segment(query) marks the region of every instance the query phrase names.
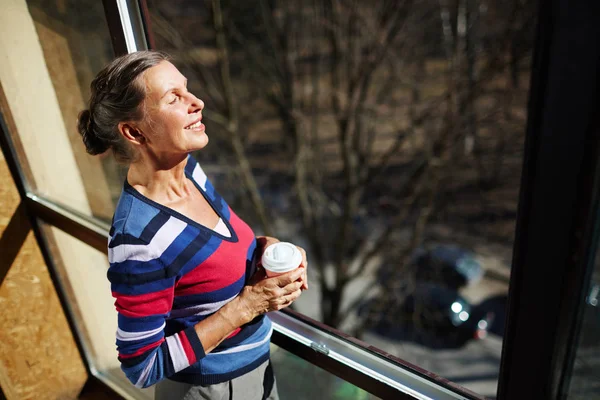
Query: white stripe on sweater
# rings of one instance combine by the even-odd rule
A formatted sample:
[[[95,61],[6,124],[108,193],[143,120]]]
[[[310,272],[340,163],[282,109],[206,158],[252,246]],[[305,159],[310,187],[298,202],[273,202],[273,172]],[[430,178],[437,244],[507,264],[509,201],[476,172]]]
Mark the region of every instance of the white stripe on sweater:
[[[187,224],[183,221],[171,216],[167,221],[157,232],[151,241],[148,245],[130,245],[126,244],[115,247],[108,250],[109,263],[118,263],[126,260],[135,261],[149,261],[158,258],[181,233],[186,228]]]
[[[146,365],[135,385],[136,387],[141,388],[143,387],[149,376],[151,371],[154,366],[157,355],[156,351],[152,356],[148,363]]]
[[[215,355],[220,354],[227,354],[240,352],[250,350],[259,347],[269,341],[271,337],[273,330],[272,326],[269,332],[266,336],[265,338],[258,342],[242,345],[237,346],[232,348],[214,353]]]
[[[162,331],[165,327],[165,321],[161,326],[155,329],[149,331],[133,332],[124,331],[117,327],[116,339],[123,341],[132,341],[144,339],[153,336],[158,333]]]
[[[166,337],[166,341],[173,364],[175,373],[184,369],[190,365],[184,350],[180,339],[179,338],[179,334],[174,334],[174,335]]]
[[[183,318],[195,315],[201,316],[210,314],[215,312],[221,308],[221,307],[229,302],[238,296],[236,295],[232,297],[222,301],[211,303],[202,304],[190,307],[179,309],[173,309],[170,314],[170,318]]]
[[[195,167],[192,174],[193,179],[196,181],[203,190],[206,190],[206,187],[207,177],[200,165],[198,162]]]

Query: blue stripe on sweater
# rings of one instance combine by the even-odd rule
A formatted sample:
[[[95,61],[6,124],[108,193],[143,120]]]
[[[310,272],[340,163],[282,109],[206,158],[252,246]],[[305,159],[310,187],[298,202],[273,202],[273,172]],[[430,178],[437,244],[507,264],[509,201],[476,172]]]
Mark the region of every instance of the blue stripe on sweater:
[[[152,218],[149,222],[144,228],[140,235],[140,239],[149,243],[150,243],[160,228],[169,220],[170,216],[166,213],[160,212]]]
[[[118,325],[121,330],[128,332],[136,332],[149,331],[157,328],[162,325],[163,321],[162,319],[166,318],[167,314],[161,314],[144,317],[135,318],[126,316],[119,312],[118,317]]]
[[[147,245],[147,242],[139,238],[129,234],[125,234],[117,233],[110,242],[108,248],[112,248],[116,247],[120,245]]]
[[[180,275],[184,275],[192,269],[199,265],[212,255],[222,241],[216,237],[208,237],[204,232],[200,232],[194,239],[188,242],[182,242],[179,247],[180,253],[176,254],[167,250],[165,256],[167,259],[163,259],[170,269],[176,270]],[[197,231],[198,232],[197,228],[191,227]],[[180,249],[184,246],[183,250]]]
[[[163,271],[163,276],[164,274],[165,266],[160,259],[156,259],[148,261],[133,261],[127,260],[120,263],[110,263],[110,267],[107,273],[109,280],[116,283],[126,283],[127,278],[123,276],[132,276],[131,284],[134,284],[136,276],[140,276],[147,273],[152,273],[156,271]]]
[[[197,163],[196,159],[193,156],[189,155],[188,154],[187,161],[185,168],[185,173],[191,176]]]
[[[205,232],[201,232],[195,227],[188,224],[178,237],[167,248],[160,257],[165,265],[171,265],[177,257],[181,257],[185,252],[187,256],[186,261],[194,255],[188,253],[195,248],[200,248],[209,240],[210,236]],[[182,253],[181,248],[185,248]],[[180,265],[184,264],[180,260]]]
[[[152,356],[157,355],[150,369],[147,379],[142,382],[142,387],[148,387],[174,373],[174,369],[168,350],[166,342],[165,342],[148,354],[145,362],[135,365],[127,366],[122,361],[121,368],[125,374],[133,384],[137,384],[140,377],[146,367],[148,362],[152,361]]]
[[[145,283],[140,283],[136,285],[132,285],[125,283],[115,283],[111,284],[111,291],[124,295],[138,295],[161,291],[170,288],[174,287],[175,277],[167,279],[163,279]]]
[[[249,350],[228,354],[209,353],[202,361],[202,368],[207,371],[211,371],[212,374],[226,374],[232,371],[250,363],[258,358],[262,355],[269,352],[270,344],[268,340],[267,342],[255,348]]]
[[[207,179],[207,180],[205,184],[205,192],[212,201],[214,199],[215,189],[211,182]]]
[[[239,288],[243,286],[245,277],[242,277],[233,283],[218,290],[191,295],[181,296],[176,296],[174,300],[173,307],[175,309],[179,309],[200,304],[213,303],[227,299],[239,293]]]
[[[151,205],[147,204],[132,196],[130,196],[132,199],[129,212],[129,216],[134,216],[127,219],[127,225],[125,233],[128,233],[134,236],[141,237],[143,232],[152,221],[153,223],[152,228],[156,229],[156,226],[160,224],[161,219],[155,220],[153,219],[161,212],[156,208],[152,207]],[[145,236],[149,236],[147,232]]]
[[[180,271],[182,275],[186,274],[198,266],[211,256],[218,248],[222,241],[221,239],[215,236],[211,236],[211,237],[197,252],[193,257],[181,265]],[[177,258],[175,262],[182,262],[185,260]]]

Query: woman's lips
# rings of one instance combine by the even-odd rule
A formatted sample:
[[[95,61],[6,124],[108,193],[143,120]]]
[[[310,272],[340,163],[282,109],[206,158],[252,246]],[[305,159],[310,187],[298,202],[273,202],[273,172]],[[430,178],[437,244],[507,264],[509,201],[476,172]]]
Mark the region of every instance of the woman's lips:
[[[201,119],[191,124],[184,128],[184,129],[193,130],[197,130],[204,129],[204,125],[201,123]]]

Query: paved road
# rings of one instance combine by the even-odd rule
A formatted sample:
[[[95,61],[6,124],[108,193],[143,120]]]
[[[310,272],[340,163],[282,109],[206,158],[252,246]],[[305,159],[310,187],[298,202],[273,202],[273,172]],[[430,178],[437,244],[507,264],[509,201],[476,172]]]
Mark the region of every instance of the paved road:
[[[485,339],[469,342],[464,348],[449,350],[434,350],[412,343],[389,340],[374,334],[366,334],[363,339],[367,342],[387,351],[407,361],[450,380],[460,385],[486,397],[495,398],[496,392],[502,344],[502,339],[492,334]]]

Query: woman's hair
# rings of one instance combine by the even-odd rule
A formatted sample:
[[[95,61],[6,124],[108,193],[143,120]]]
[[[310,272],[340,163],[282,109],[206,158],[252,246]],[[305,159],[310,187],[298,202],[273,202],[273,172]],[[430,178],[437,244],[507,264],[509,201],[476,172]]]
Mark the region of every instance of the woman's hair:
[[[139,79],[146,70],[170,58],[166,53],[155,51],[137,51],[117,58],[100,71],[91,83],[91,92],[88,109],[81,111],[78,118],[78,131],[82,136],[87,152],[93,155],[100,154],[111,148],[117,160],[124,162],[130,162],[133,158],[131,147],[121,135],[118,129],[119,122],[130,121],[139,121],[143,116],[143,110],[142,103],[145,97],[145,86]]]

